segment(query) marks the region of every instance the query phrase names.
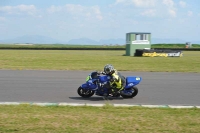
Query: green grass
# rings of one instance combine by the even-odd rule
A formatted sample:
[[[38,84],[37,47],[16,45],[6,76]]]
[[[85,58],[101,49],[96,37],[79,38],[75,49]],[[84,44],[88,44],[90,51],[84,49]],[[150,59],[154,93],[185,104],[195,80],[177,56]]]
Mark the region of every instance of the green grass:
[[[104,65],[109,63],[114,65],[117,70],[124,71],[153,72],[200,72],[200,51],[183,51],[183,57],[140,57],[124,56],[125,52],[124,50],[115,51],[111,50],[112,51],[104,50],[106,51],[100,50],[59,50],[0,50],[0,69],[12,69],[24,70],[31,69],[39,70],[37,69],[48,70],[102,70]]]
[[[59,133],[61,132],[66,133],[70,133],[74,132],[79,133],[88,133],[92,132],[97,133],[131,133],[135,132],[142,133],[158,133],[162,132],[169,133],[198,133],[200,130],[200,116],[199,109],[182,109],[152,108],[130,107],[122,108],[124,107],[114,107],[110,106],[98,107],[87,107],[89,106],[75,107],[66,106],[62,107],[45,107],[25,105],[18,106],[0,106],[0,132],[4,133],[13,132],[20,133],[24,132],[33,133]]]

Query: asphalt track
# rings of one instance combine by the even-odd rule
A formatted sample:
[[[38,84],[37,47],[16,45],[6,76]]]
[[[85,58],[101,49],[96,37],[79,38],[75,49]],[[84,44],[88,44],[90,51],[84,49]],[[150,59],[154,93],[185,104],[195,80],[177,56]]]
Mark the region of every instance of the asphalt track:
[[[91,104],[100,103],[100,104],[108,102],[114,104],[135,104],[158,105],[185,105],[200,106],[200,73],[182,73],[160,72],[120,72],[125,76],[140,76],[143,78],[141,83],[137,86],[139,90],[139,92],[137,96],[131,99],[115,98],[109,98],[105,100],[101,97],[95,95],[90,98],[85,99],[80,97],[77,93],[77,89],[81,84],[85,82],[85,77],[92,71],[60,71],[38,70],[0,70],[0,102],[50,102],[57,103],[55,102],[76,103],[86,103]]]

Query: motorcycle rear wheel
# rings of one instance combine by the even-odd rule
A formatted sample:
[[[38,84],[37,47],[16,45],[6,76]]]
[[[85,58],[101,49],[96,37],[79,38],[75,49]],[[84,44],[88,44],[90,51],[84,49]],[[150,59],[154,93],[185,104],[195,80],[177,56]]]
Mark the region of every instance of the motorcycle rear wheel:
[[[92,96],[93,94],[94,96],[94,91],[90,90],[85,90],[84,88],[80,87],[79,87],[77,91],[77,92],[80,96],[84,98],[88,98]]]

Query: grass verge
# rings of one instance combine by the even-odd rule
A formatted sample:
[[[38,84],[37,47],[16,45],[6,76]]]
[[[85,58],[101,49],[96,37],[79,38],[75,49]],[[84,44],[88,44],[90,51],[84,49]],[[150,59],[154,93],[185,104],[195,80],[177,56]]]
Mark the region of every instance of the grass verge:
[[[125,53],[125,51],[111,51],[83,50],[80,51],[76,50],[0,50],[0,69],[20,69],[18,70],[34,69],[39,70],[37,69],[60,70],[102,70],[104,65],[109,63],[114,65],[117,70],[124,71],[137,71],[166,72],[200,72],[200,51],[183,51],[183,57],[139,57],[123,56]]]
[[[79,107],[65,106],[51,106],[47,107],[24,105],[15,106],[13,105],[9,106],[3,105],[0,108],[0,132],[33,132],[42,133],[46,132],[50,133],[61,132],[65,132],[69,133],[71,132],[86,133],[90,132],[103,133],[120,133],[118,132],[125,133],[123,132],[129,133],[138,132],[145,133],[149,132],[156,133],[164,132],[175,133],[198,133],[200,130],[200,114],[199,109],[180,109],[158,108],[124,107],[113,107],[109,105],[105,105],[104,107],[95,107],[83,106]]]

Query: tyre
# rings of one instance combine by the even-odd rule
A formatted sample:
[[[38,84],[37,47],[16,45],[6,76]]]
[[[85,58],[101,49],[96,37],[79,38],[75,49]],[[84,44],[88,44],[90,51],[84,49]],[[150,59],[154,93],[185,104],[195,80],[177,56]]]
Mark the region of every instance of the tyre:
[[[138,93],[138,89],[135,85],[134,87],[131,88],[135,91],[134,92],[132,95],[132,97],[135,97]]]
[[[135,97],[138,93],[138,88],[135,86],[131,88],[129,88],[133,90],[132,96],[131,94],[130,96],[121,94],[122,97],[125,98],[131,98]]]
[[[85,90],[84,88],[80,87],[79,87],[77,91],[77,92],[80,96],[84,98],[88,98],[92,96],[93,94],[94,96],[94,91],[90,90]]]

